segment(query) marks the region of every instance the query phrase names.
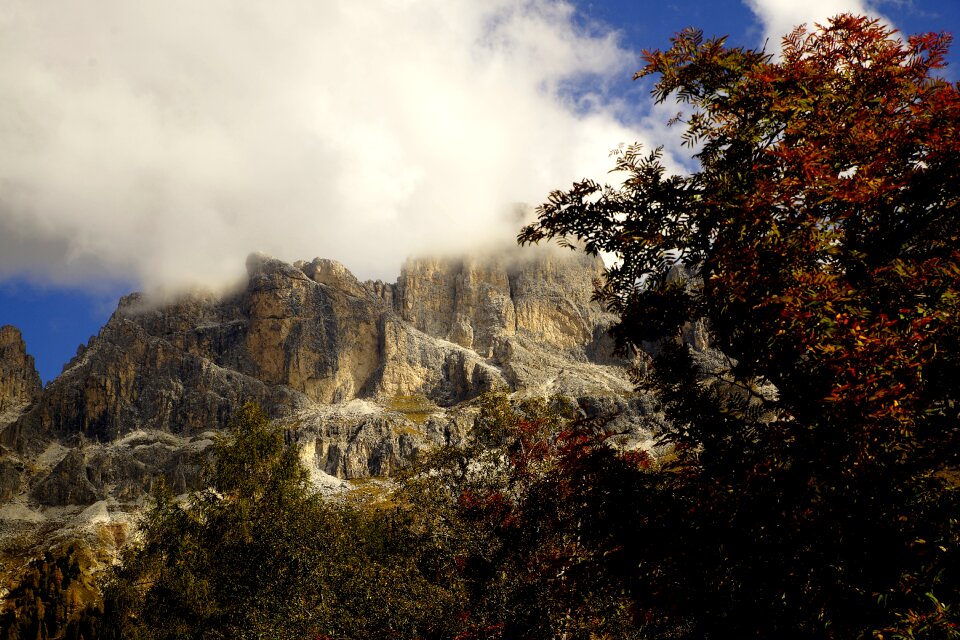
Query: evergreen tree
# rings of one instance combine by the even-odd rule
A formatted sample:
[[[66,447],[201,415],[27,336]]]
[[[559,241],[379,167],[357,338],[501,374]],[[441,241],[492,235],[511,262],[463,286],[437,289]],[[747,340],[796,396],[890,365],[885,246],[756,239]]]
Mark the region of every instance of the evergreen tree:
[[[139,542],[128,548],[106,586],[102,637],[131,639],[188,638],[292,638],[444,637],[452,599],[445,590],[434,586],[420,572],[403,517],[344,504],[327,504],[311,488],[296,446],[285,442],[283,431],[271,425],[259,408],[248,404],[236,415],[230,435],[217,439],[204,475],[209,487],[182,501],[175,498],[164,484],[159,484],[141,525]]]

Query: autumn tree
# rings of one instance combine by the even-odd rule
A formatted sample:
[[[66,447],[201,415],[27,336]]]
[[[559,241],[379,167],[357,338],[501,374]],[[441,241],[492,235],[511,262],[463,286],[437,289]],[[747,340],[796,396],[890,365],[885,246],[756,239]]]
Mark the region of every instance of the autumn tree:
[[[511,400],[506,394],[492,393],[478,399],[479,415],[465,443],[436,449],[403,475],[397,500],[412,516],[413,530],[418,534],[421,566],[458,594],[458,640],[480,640],[562,638],[645,638],[629,610],[632,603],[623,588],[620,541],[637,530],[636,511],[622,511],[622,504],[635,504],[653,494],[642,492],[643,468],[651,460],[644,452],[623,456],[610,444],[602,419],[588,420],[580,416],[577,405],[565,398]]]
[[[957,87],[939,78],[950,37],[934,33],[902,39],[877,21],[844,14],[811,31],[800,27],[783,39],[782,56],[740,48],[690,29],[677,35],[668,50],[647,52],[637,78],[655,77],[653,96],[658,103],[675,98],[684,108],[676,118],[697,169],[686,175],[669,175],[659,149],[647,153],[637,144],[617,151],[614,169],[627,177],[620,187],[584,180],[552,195],[519,238],[525,243],[557,238],[577,241],[588,252],[616,255],[597,297],[621,317],[614,333],[624,349],[659,343],[649,379],[670,418],[677,461],[664,482],[660,517],[634,532],[658,550],[640,558],[631,586],[639,608],[669,616],[688,637],[956,637],[960,596],[958,525],[960,297],[960,98]],[[703,369],[680,338],[684,325],[705,321],[714,347],[728,357],[727,366]]]

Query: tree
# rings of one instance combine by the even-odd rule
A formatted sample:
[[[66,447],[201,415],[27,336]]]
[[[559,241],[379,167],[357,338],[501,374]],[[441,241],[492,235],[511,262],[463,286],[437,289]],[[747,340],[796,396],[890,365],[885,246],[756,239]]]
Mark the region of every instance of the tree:
[[[504,394],[487,394],[479,400],[479,414],[469,438],[462,445],[439,448],[404,475],[397,499],[413,516],[414,529],[419,533],[420,562],[433,575],[459,592],[459,639],[472,640],[562,638],[643,637],[628,611],[630,604],[622,589],[621,569],[608,559],[623,559],[616,551],[622,523],[631,522],[636,512],[622,511],[620,505],[644,499],[637,480],[648,455],[621,456],[607,444],[602,424],[576,417],[576,406],[563,398],[512,401]],[[623,475],[632,482],[614,482]]]
[[[312,629],[310,611],[320,594],[309,587],[321,549],[301,544],[305,536],[318,533],[316,525],[325,521],[323,507],[308,491],[306,471],[300,466],[295,447],[285,446],[282,431],[271,428],[264,414],[254,405],[246,405],[235,417],[232,436],[217,439],[204,475],[210,489],[193,494],[186,503],[177,500],[162,482],[153,492],[153,503],[144,515],[139,543],[125,550],[120,567],[114,572],[105,592],[105,633],[127,638],[249,637],[268,630],[276,637],[306,637]]]
[[[442,447],[408,470],[382,500],[346,499],[327,503],[309,490],[296,450],[254,405],[245,407],[236,417],[231,434],[216,441],[204,475],[209,488],[178,500],[161,484],[143,518],[137,543],[126,549],[106,584],[102,614],[87,622],[105,638],[398,638],[449,639],[642,637],[635,626],[623,585],[621,541],[635,531],[634,513],[617,507],[657,495],[636,482],[649,458],[642,454],[623,456],[607,445],[602,425],[576,418],[575,406],[562,399],[511,401],[501,393],[478,398],[478,419],[469,439],[461,446]]]
[[[413,537],[402,514],[383,513],[326,502],[311,489],[296,446],[285,442],[283,430],[271,425],[260,409],[249,403],[235,417],[230,435],[217,439],[204,475],[208,488],[193,494],[185,501],[177,499],[160,483],[141,523],[138,543],[127,548],[105,587],[102,638],[293,638],[448,637],[452,596],[420,574]]]
[[[27,565],[27,572],[4,595],[5,605],[0,613],[0,640],[15,640],[19,638],[64,638],[71,640],[84,636],[91,637],[97,625],[98,610],[95,596],[96,590],[89,573],[81,570],[81,564],[88,565],[91,561],[91,551],[84,545],[78,543],[50,549]]]
[[[960,315],[960,101],[957,87],[933,75],[943,64],[950,37],[932,34],[901,40],[879,22],[844,14],[810,32],[800,27],[784,39],[782,58],[704,38],[699,30],[678,33],[668,50],[647,52],[638,78],[657,75],[652,94],[658,103],[674,96],[687,109],[677,117],[698,169],[688,175],[667,175],[660,148],[646,154],[637,144],[618,150],[614,168],[628,177],[617,189],[588,179],[551,195],[519,240],[577,239],[588,253],[611,252],[617,259],[597,295],[621,319],[614,332],[622,348],[660,342],[649,384],[659,392],[671,422],[678,461],[662,486],[662,517],[636,534],[665,545],[642,561],[632,587],[641,608],[662,612],[693,637],[835,636],[956,637],[960,598],[958,518]],[[714,347],[729,357],[728,366],[704,372],[679,338],[686,323],[705,320]],[[688,278],[670,276],[683,264]]]

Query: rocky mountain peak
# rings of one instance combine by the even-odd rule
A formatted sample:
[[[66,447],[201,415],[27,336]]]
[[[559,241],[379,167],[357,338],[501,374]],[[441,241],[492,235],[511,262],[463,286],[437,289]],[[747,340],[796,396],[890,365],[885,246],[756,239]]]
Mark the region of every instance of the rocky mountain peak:
[[[95,507],[111,523],[138,509],[153,482],[162,477],[179,492],[198,487],[200,461],[216,432],[226,428],[244,402],[255,401],[298,445],[317,486],[342,490],[347,480],[392,474],[420,451],[464,438],[477,412],[472,399],[494,389],[521,396],[561,394],[578,403],[585,415],[617,414],[616,431],[646,442],[659,423],[647,398],[634,392],[625,361],[614,356],[607,330],[614,318],[591,300],[594,279],[603,272],[600,260],[552,248],[514,248],[485,255],[408,259],[395,283],[359,280],[340,262],[320,258],[291,264],[260,253],[247,258],[247,284],[227,294],[193,293],[161,304],[134,293],[124,298],[110,320],[43,391],[16,329],[0,331],[4,397],[21,401],[0,426],[0,553],[8,542],[2,530],[27,531],[63,517],[62,528],[75,526],[73,517]]]
[[[10,325],[0,326],[0,413],[19,406],[33,403],[39,396],[42,390],[42,385],[40,377],[36,370],[33,357],[27,354],[25,344],[19,329]]]
[[[446,339],[488,357],[493,356],[498,337],[524,334],[546,345],[563,349],[585,344],[591,340],[594,326],[604,323],[605,316],[597,305],[591,302],[593,280],[602,274],[603,266],[600,258],[560,251],[550,247],[515,248],[495,254],[444,259],[430,258],[409,259],[404,265],[397,283],[397,310],[401,317],[424,333]]]

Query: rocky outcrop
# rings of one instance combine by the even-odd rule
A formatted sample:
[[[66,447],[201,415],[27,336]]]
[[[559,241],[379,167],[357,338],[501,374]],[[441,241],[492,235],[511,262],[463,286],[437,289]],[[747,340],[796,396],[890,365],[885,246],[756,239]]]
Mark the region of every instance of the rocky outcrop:
[[[601,258],[568,251],[545,251],[516,272],[512,279],[512,293],[515,303],[518,331],[537,340],[540,344],[560,349],[576,349],[592,343],[596,328],[606,330],[615,319],[613,315],[605,312],[592,299],[596,281],[604,274]]]
[[[510,292],[509,274],[501,258],[482,261],[474,259],[448,260],[430,259],[407,260],[397,284],[398,305],[401,318],[423,333],[448,340],[472,350],[485,357],[491,353],[493,337],[499,334],[513,334],[516,330],[516,315]]]
[[[614,319],[591,300],[594,279],[602,273],[601,261],[576,253],[540,248],[511,250],[480,257],[408,259],[396,283],[360,282],[339,262],[321,259],[290,264],[257,253],[248,259],[246,285],[228,294],[195,293],[160,303],[138,294],[125,297],[107,324],[43,391],[16,330],[2,330],[4,397],[20,402],[0,429],[0,524],[43,522],[46,513],[122,514],[140,502],[160,477],[180,493],[197,487],[204,450],[245,401],[257,401],[297,444],[317,486],[338,491],[346,480],[393,474],[420,451],[461,440],[471,427],[475,409],[468,401],[487,391],[501,390],[521,395],[563,394],[578,403],[584,415],[617,414],[616,430],[639,443],[658,427],[651,403],[633,392],[624,361],[613,355],[606,330]]]
[[[386,399],[419,393],[442,406],[451,406],[489,390],[541,387],[550,392],[620,392],[630,387],[621,368],[605,369],[616,363],[596,340],[612,319],[590,300],[592,280],[603,269],[598,260],[539,248],[480,258],[409,260],[395,285],[360,282],[338,262],[320,259],[290,265],[267,256],[253,254],[248,261],[248,282],[244,289],[227,296],[194,294],[164,305],[153,305],[141,295],[128,296],[101,332],[73,360],[28,413],[0,435],[0,442],[24,452],[49,437],[67,438],[80,434],[89,439],[108,442],[139,429],[188,434],[223,428],[243,401],[257,401],[273,418],[282,418],[314,405],[343,403],[358,398]]]
[[[334,261],[316,260],[303,266],[307,272],[274,260],[255,255],[247,262],[250,279],[245,298],[248,321],[245,351],[256,365],[255,376],[270,385],[286,385],[321,403],[343,402],[369,391],[374,383],[373,377],[378,368],[379,320],[385,309],[383,303],[369,294],[349,271]]]
[[[180,348],[172,341],[150,333],[145,327],[128,315],[136,299],[126,299],[104,328],[68,366],[64,373],[49,385],[36,405],[0,436],[0,442],[21,451],[31,449],[48,437],[72,439],[80,436],[99,441],[111,441],[137,429],[158,429],[173,433],[202,431],[214,427],[222,427],[245,401],[256,401],[278,418],[307,403],[307,399],[289,387],[268,385],[264,381],[218,364],[213,360]]]
[[[155,482],[162,477],[174,492],[182,493],[198,486],[203,451],[212,441],[208,437],[181,438],[162,432],[149,432],[137,431],[118,442],[107,445],[92,443],[70,449],[41,480],[34,485],[30,495],[42,506],[88,505],[108,498],[121,503],[136,503],[149,492]]]
[[[438,340],[393,317],[385,317],[383,321],[381,350],[382,358],[381,374],[376,385],[377,396],[387,398],[399,395],[422,394],[443,405],[451,405],[491,390],[507,388],[507,383],[499,370],[472,350],[444,340]]]
[[[26,470],[24,463],[13,459],[8,458],[0,460],[0,503],[6,502],[12,499],[19,491]]]
[[[39,396],[42,389],[41,380],[36,370],[33,357],[27,354],[25,345],[20,332],[16,327],[5,325],[0,328],[0,414],[13,408],[34,402]]]
[[[290,264],[260,254],[249,256],[245,285],[227,294],[196,293],[161,302],[136,293],[124,298],[107,324],[43,390],[17,330],[0,329],[0,434],[0,578],[7,559],[24,558],[50,546],[82,540],[108,560],[116,554],[152,486],[162,478],[177,494],[198,488],[209,446],[246,401],[257,402],[297,445],[315,486],[323,493],[340,493],[366,478],[392,475],[417,455],[436,446],[461,442],[471,429],[478,411],[474,397],[498,389],[520,397],[562,394],[577,404],[584,417],[614,417],[608,425],[621,447],[654,447],[654,434],[663,427],[654,402],[634,392],[625,361],[614,355],[607,329],[615,319],[591,301],[594,280],[602,271],[601,261],[568,251],[515,247],[494,255],[406,261],[396,283],[360,282],[339,262],[321,259]]]
[[[498,337],[525,334],[548,346],[565,349],[582,346],[590,342],[595,326],[611,320],[591,299],[594,280],[602,274],[603,266],[600,258],[549,249],[538,248],[484,257],[453,259],[411,259],[405,264],[397,285],[397,307],[401,318],[428,335],[443,338],[475,351],[483,357],[491,357]]]

